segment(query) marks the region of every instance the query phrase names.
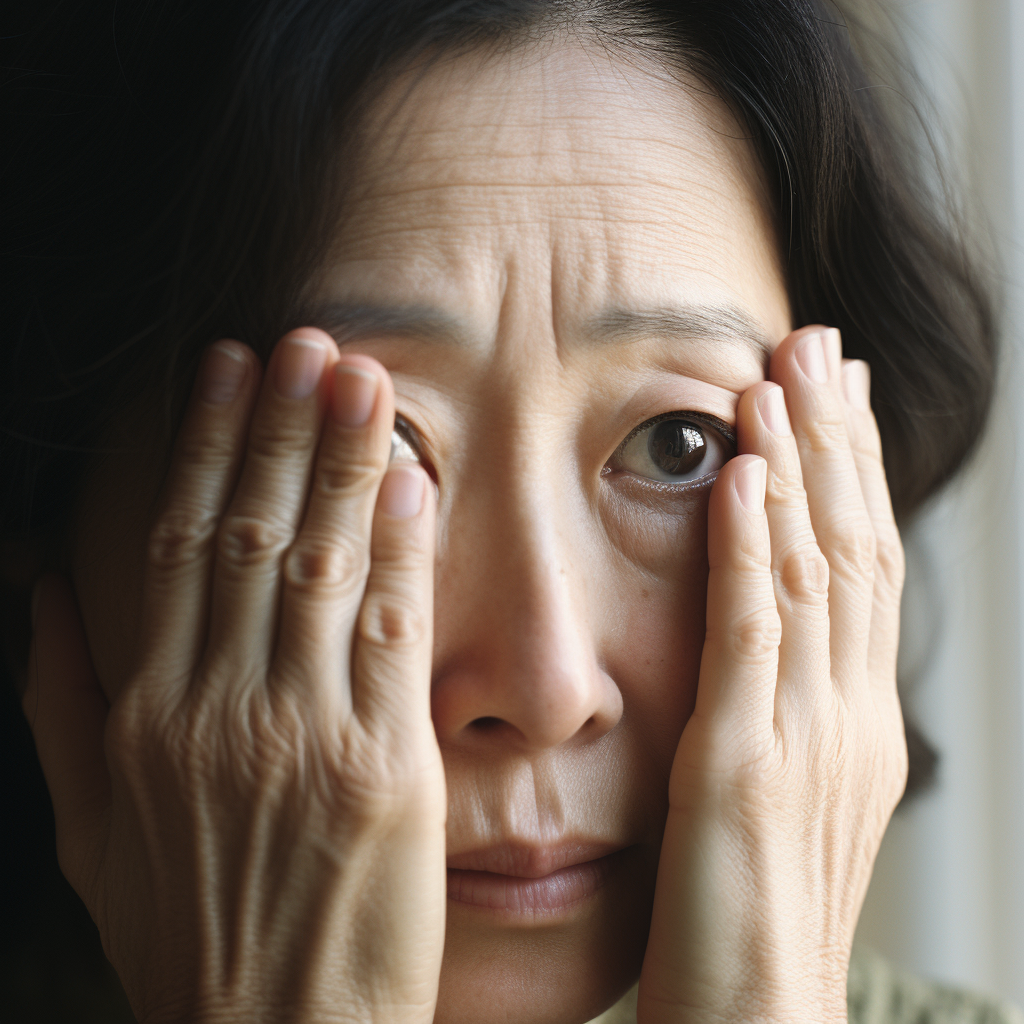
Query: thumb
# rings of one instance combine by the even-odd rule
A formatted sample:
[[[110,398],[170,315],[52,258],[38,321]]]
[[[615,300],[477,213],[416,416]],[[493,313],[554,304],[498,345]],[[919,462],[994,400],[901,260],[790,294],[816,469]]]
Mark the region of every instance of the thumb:
[[[94,671],[76,598],[67,579],[49,573],[40,579],[33,595],[34,626],[28,673],[29,681],[22,702],[54,807],[59,859],[64,874],[71,876],[96,837],[109,804],[110,785],[104,750],[104,728],[109,706]]]

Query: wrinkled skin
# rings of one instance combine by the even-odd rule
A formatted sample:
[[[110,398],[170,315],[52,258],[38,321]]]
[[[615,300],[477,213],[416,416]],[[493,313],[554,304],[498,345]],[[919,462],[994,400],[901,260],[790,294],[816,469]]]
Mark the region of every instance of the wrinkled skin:
[[[876,851],[907,771],[894,673],[902,566],[862,364],[843,362],[837,332],[814,326],[792,331],[780,256],[751,152],[722,104],[704,90],[579,42],[549,40],[508,56],[447,60],[381,94],[365,127],[344,218],[329,260],[309,289],[309,320],[280,343],[265,372],[242,343],[209,354],[170,464],[153,454],[144,423],[125,417],[128,452],[97,461],[80,503],[70,584],[51,576],[41,589],[27,707],[56,806],[61,864],[90,909],[137,1012],[145,1019],[582,1023],[611,1005],[640,976],[639,1021],[844,1020],[848,950]],[[540,873],[537,850],[569,842],[616,854],[601,887],[561,909],[492,910],[445,895],[445,864],[492,846],[509,856],[508,874]],[[665,413],[690,414],[708,448],[688,478],[653,481],[643,447],[620,447],[636,426]],[[422,469],[387,461],[394,411],[410,424],[407,449],[438,482],[437,498]],[[350,423],[368,379],[376,393],[365,425]],[[233,398],[224,400],[230,366],[242,369]]]

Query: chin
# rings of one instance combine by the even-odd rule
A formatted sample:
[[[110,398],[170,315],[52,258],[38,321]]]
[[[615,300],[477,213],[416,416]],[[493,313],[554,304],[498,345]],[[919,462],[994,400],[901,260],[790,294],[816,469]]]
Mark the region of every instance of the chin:
[[[585,1024],[617,1002],[638,979],[648,935],[657,863],[656,854],[637,846],[622,853],[603,885],[581,899],[551,912],[510,915],[506,909],[495,909],[449,899],[445,950],[440,980],[439,1001],[433,1024]]]

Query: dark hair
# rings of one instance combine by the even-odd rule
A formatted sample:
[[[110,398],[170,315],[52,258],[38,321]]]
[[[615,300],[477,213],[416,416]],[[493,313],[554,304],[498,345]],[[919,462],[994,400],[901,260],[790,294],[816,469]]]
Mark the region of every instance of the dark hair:
[[[866,359],[873,369],[873,395],[896,512],[903,520],[959,468],[982,432],[993,390],[995,342],[991,304],[954,219],[932,196],[906,124],[885,110],[838,10],[815,0],[441,0],[146,0],[25,5],[20,32],[9,33],[1,127],[7,151],[0,179],[3,225],[0,379],[0,476],[5,480],[0,525],[4,538],[32,536],[62,521],[83,463],[107,417],[142,393],[165,395],[169,422],[205,344],[221,335],[241,337],[264,355],[291,321],[326,241],[324,208],[336,199],[330,181],[360,97],[398,63],[458,49],[511,44],[561,25],[614,46],[644,50],[700,79],[731,105],[760,159],[779,232],[795,323],[822,322],[842,329],[845,355]],[[931,755],[911,733],[912,787]]]

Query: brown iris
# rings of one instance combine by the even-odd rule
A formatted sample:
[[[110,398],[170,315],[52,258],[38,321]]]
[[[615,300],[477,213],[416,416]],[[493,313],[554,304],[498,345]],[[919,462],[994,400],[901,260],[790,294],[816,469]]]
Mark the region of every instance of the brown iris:
[[[666,474],[677,475],[687,474],[698,467],[706,456],[707,448],[703,433],[694,425],[682,420],[666,420],[659,423],[651,430],[648,440],[648,452],[653,463]]]

